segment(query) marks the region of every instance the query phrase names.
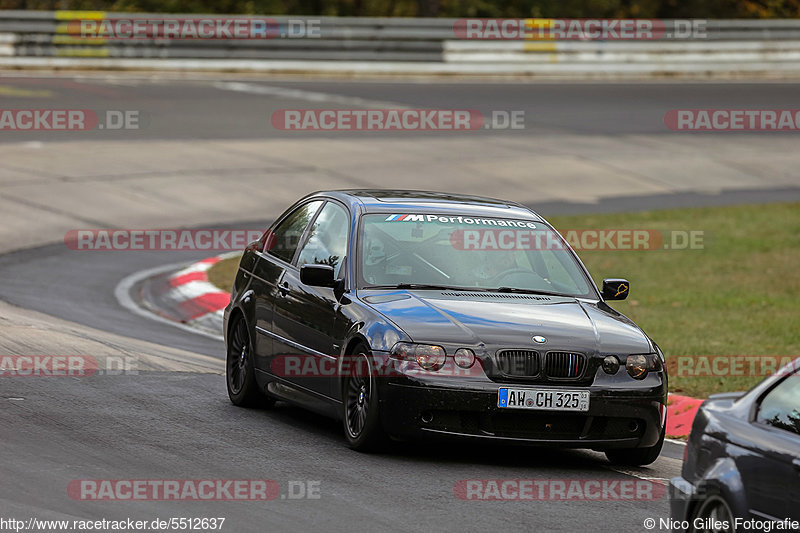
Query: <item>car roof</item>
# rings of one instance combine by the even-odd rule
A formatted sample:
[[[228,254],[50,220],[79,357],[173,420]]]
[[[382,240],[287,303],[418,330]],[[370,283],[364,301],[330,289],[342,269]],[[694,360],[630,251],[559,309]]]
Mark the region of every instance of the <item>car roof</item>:
[[[542,217],[527,207],[518,203],[486,197],[430,191],[408,190],[356,189],[346,189],[344,190],[320,191],[309,196],[326,196],[336,198],[352,206],[359,205],[363,213],[404,213],[411,210],[428,212],[434,214],[446,214],[461,215],[466,214],[502,218],[515,218],[542,221]]]

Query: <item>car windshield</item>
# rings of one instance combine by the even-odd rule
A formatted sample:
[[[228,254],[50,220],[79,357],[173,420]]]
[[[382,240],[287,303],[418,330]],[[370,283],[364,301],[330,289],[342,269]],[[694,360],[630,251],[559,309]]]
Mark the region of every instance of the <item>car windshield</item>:
[[[547,225],[539,221],[427,214],[369,214],[363,216],[360,230],[359,287],[364,288],[441,288],[538,293],[590,298],[596,296],[582,267],[575,259],[560,236]]]

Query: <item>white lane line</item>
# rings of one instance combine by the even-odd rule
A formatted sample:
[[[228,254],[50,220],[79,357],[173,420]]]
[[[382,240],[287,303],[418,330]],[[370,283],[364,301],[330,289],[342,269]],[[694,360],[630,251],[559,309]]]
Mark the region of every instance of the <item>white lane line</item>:
[[[339,95],[328,93],[287,88],[240,82],[217,82],[212,85],[217,89],[286,98],[303,100],[316,103],[325,103],[342,104],[363,107],[374,107],[396,109],[409,109],[408,106],[396,103]]]
[[[609,470],[640,479],[662,483],[667,484],[671,478],[660,477],[644,475],[643,473],[623,468],[612,467],[608,467]]]
[[[605,465],[605,468],[612,471],[644,480],[661,483],[668,486],[671,477],[659,477],[654,475],[650,475],[634,468],[628,468],[620,466]],[[657,461],[662,463],[656,467],[662,475],[666,474],[669,475],[671,469],[675,475],[679,475],[682,465],[682,459],[677,459],[665,456],[661,456]]]
[[[187,263],[183,262],[148,269],[136,272],[122,279],[115,288],[114,294],[119,304],[135,314],[145,318],[173,326],[174,327],[220,341],[224,341],[223,335],[218,335],[167,319],[138,305],[130,296],[131,289],[139,282],[149,277],[155,276],[166,272],[184,267]]]

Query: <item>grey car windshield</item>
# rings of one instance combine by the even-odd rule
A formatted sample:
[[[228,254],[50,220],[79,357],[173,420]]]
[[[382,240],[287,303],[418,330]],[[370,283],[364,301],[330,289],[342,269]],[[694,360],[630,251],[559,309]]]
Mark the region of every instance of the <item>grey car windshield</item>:
[[[581,265],[577,262],[561,237],[547,225],[537,221],[461,216],[422,214],[369,214],[363,216],[360,233],[359,286],[388,288],[406,285],[427,285],[471,289],[543,292],[590,298],[596,296]]]

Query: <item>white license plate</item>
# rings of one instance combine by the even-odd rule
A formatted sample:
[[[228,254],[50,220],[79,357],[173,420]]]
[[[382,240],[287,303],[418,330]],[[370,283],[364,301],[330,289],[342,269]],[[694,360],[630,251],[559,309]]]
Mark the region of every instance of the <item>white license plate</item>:
[[[589,391],[567,390],[533,389],[500,388],[498,396],[498,408],[567,411],[575,411],[584,412],[589,410]]]

